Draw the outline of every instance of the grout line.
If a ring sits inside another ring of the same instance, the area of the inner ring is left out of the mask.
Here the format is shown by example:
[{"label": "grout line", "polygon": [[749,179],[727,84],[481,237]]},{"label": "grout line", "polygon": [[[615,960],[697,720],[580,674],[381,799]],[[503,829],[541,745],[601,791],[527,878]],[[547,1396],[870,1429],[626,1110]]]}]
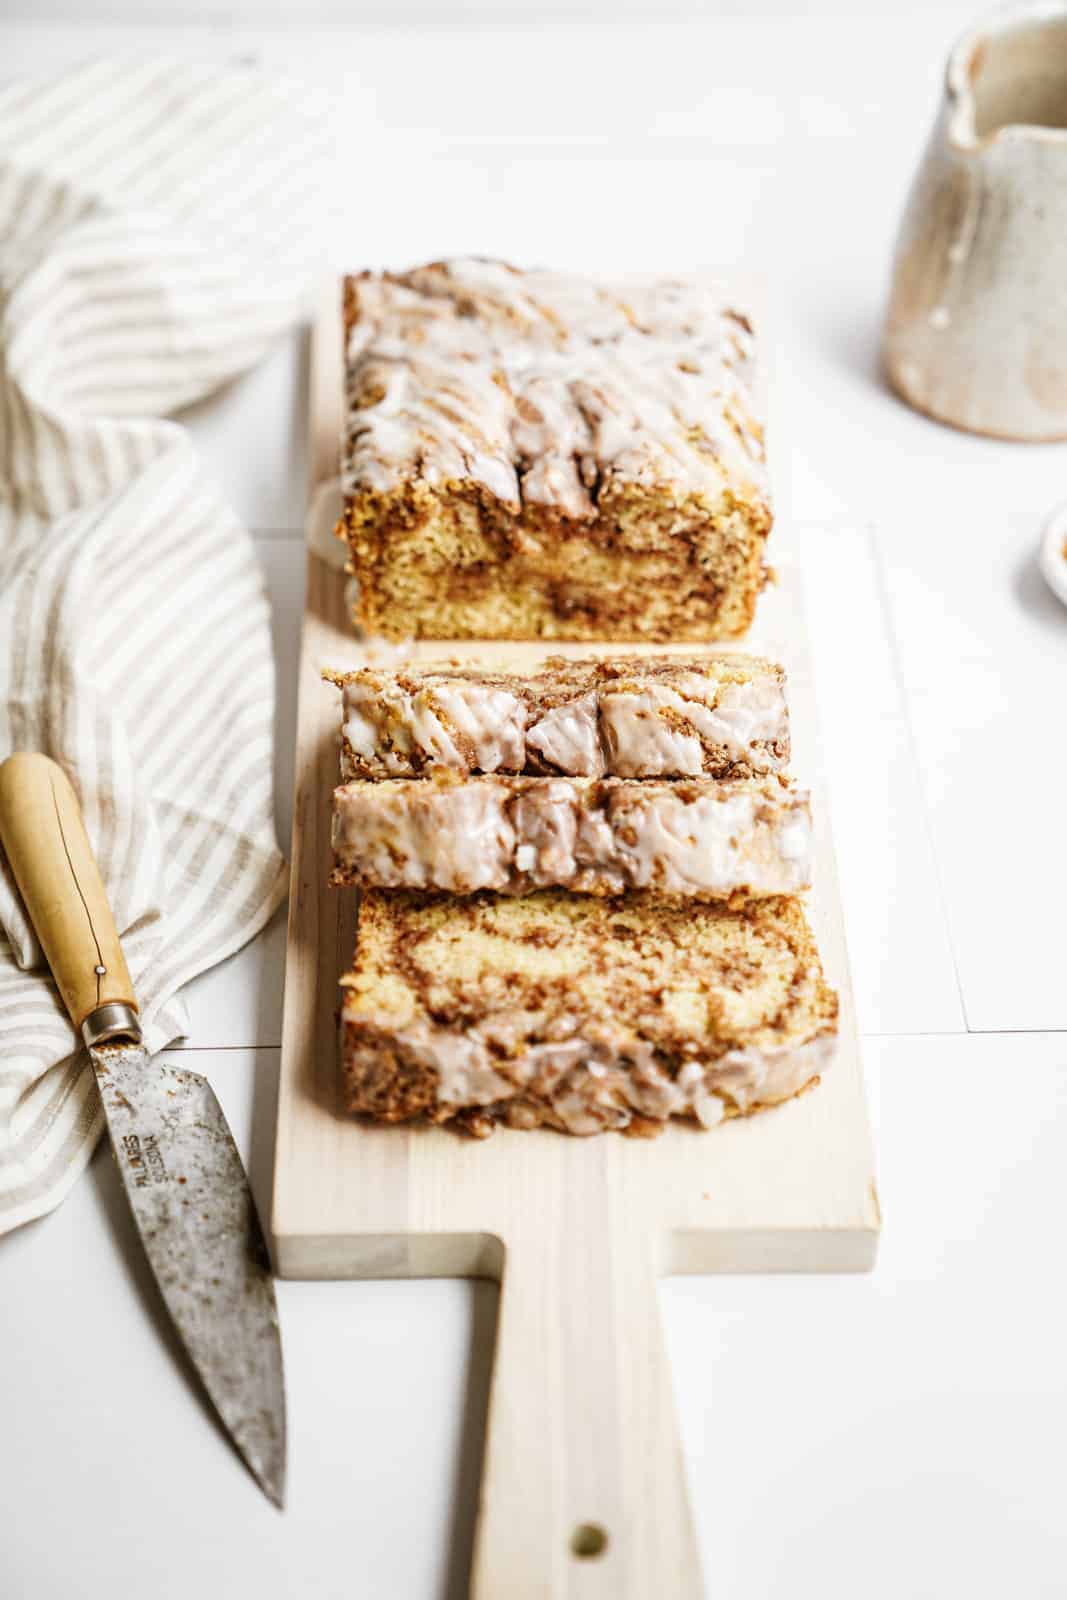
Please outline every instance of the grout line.
[{"label": "grout line", "polygon": [[264,1050],[280,1050],[281,1046],[280,1041],[276,1043],[197,1045],[179,1044],[165,1046],[159,1053],[210,1053]]},{"label": "grout line", "polygon": [[[989,1037],[1042,1037],[1067,1039],[1067,1027],[1036,1028],[975,1028],[944,1030],[910,1030],[860,1031],[860,1040],[907,1039],[977,1039]],[[179,1044],[166,1046],[159,1053],[210,1053],[267,1050],[280,1050],[282,1044],[277,1042],[246,1044]]]},{"label": "grout line", "polygon": [[952,932],[952,926],[945,889],[910,706],[910,700],[902,668],[902,654],[890,598],[888,574],[874,526],[868,522],[864,530],[873,565],[877,593],[894,676],[897,687],[908,748],[915,779],[920,814],[930,852],[940,911],[953,970],[965,1033],[971,1033],[964,990]]},{"label": "grout line", "polygon": [[969,1028],[965,1030],[932,1030],[869,1032],[861,1032],[860,1039],[975,1039],[1006,1036],[1029,1037],[1067,1038],[1067,1028],[1029,1028],[975,1029]]},{"label": "grout line", "polygon": [[1038,1036],[1045,1036],[1052,1037],[1067,1036],[1067,1029],[1061,1028],[1044,1028],[1040,1027],[1030,1028],[968,1028],[967,1037]]}]

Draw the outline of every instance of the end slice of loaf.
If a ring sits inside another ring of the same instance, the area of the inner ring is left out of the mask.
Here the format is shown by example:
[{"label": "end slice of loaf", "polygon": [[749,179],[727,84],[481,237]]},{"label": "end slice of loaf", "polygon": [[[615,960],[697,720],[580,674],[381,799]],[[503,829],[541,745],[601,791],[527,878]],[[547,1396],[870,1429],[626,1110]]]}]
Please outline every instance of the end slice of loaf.
[{"label": "end slice of loaf", "polygon": [[837,997],[823,978],[817,947],[797,899],[765,899],[735,910],[703,904],[674,905],[631,898],[591,899],[547,890],[521,899],[485,894],[463,899],[368,893],[362,899],[353,971],[342,980],[341,1061],[345,1104],[350,1111],[390,1123],[419,1117],[485,1135],[498,1123],[524,1129],[542,1125],[579,1135],[614,1129],[645,1135],[658,1132],[671,1117],[696,1118],[704,1127],[788,1099],[815,1080],[832,1059],[837,1029]]},{"label": "end slice of loaf", "polygon": [[750,626],[765,574],[763,555],[772,520],[765,460],[761,377],[752,322],[705,274],[610,281],[470,258],[428,263],[407,272],[365,273],[345,279],[346,418],[340,459],[345,508],[337,532],[348,544],[358,585],[356,621],[370,633],[431,639],[699,641],[740,638]]}]

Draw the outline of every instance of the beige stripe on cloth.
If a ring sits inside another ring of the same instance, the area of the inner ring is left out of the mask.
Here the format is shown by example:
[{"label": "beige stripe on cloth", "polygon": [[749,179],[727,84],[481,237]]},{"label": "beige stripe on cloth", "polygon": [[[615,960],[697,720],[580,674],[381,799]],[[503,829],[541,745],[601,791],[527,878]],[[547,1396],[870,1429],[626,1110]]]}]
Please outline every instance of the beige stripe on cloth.
[{"label": "beige stripe on cloth", "polygon": [[[205,476],[184,430],[164,417],[247,368],[302,311],[322,247],[331,118],[304,93],[244,69],[157,61],[96,63],[34,87],[0,88],[0,759],[15,749],[43,749],[63,765],[78,791],[119,925],[151,1049],[156,1051],[186,1031],[182,986],[251,939],[285,897],[286,869],[275,839],[272,792],[273,667],[266,596],[252,541]],[[0,1233],[58,1205],[87,1163],[102,1126],[95,1083],[42,962],[6,865],[0,860]]]}]

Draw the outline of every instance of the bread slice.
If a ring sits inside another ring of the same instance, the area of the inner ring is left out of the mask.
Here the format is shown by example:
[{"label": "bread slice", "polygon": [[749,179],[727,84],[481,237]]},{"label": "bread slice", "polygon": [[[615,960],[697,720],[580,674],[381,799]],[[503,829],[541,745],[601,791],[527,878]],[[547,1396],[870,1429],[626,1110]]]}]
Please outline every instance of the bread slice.
[{"label": "bread slice", "polygon": [[443,772],[431,778],[352,782],[335,789],[333,809],[334,883],[364,887],[417,889],[465,894],[486,888],[516,894],[554,885],[582,894],[616,894],[628,890],[716,899],[795,893],[810,885],[811,827],[808,794],[779,778],[730,780],[643,780],[459,775]]},{"label": "bread slice", "polygon": [[452,663],[390,671],[367,668],[345,674],[325,673],[342,692],[341,778],[417,777],[440,767],[468,773],[537,773],[598,777],[740,777],[783,771],[790,756],[784,669],[770,661],[738,653],[689,657],[633,657],[574,661],[552,656],[530,675],[488,671]]},{"label": "bread slice", "polygon": [[346,1109],[389,1123],[414,1118],[457,1123],[482,1136],[501,1122],[517,1128],[549,1127],[581,1135],[615,1129],[648,1135],[677,1115],[707,1126],[789,1098],[816,1079],[832,1058],[837,1028],[837,998],[824,980],[816,946],[799,901],[787,897],[751,902],[741,909],[623,898],[595,899],[546,890],[520,899],[486,893],[464,899],[367,893],[361,901],[354,968],[342,981],[341,1059]]}]

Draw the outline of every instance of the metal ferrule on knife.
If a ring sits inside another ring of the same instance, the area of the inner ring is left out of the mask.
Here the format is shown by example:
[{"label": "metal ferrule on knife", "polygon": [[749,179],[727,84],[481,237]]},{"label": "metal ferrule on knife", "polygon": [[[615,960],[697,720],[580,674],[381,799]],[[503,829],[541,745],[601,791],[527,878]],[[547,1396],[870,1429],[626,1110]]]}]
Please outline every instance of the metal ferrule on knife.
[{"label": "metal ferrule on knife", "polygon": [[92,1049],[102,1044],[117,1040],[141,1042],[142,1032],[137,1012],[125,1002],[106,1002],[88,1014],[81,1023],[81,1034],[86,1047]]}]

